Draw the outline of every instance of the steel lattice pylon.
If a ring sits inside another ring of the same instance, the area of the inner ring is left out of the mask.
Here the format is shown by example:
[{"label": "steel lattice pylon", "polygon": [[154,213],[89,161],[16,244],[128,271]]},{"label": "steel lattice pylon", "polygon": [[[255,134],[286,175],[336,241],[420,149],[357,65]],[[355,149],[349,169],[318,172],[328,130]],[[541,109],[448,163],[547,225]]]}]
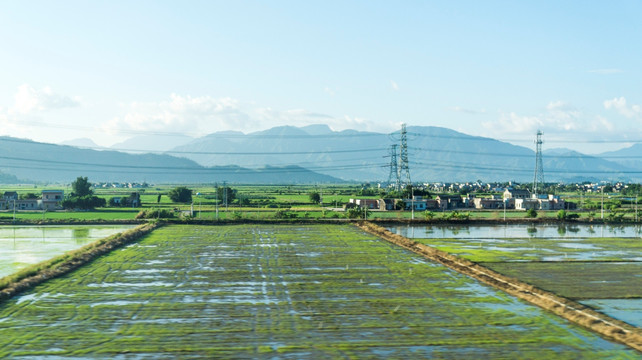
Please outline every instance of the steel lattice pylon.
[{"label": "steel lattice pylon", "polygon": [[536,159],[534,176],[533,185],[533,196],[537,197],[540,186],[544,186],[544,177],[543,166],[541,146],[543,142],[541,139],[542,133],[539,129],[537,133],[537,138],[535,142],[536,146]]},{"label": "steel lattice pylon", "polygon": [[390,150],[390,170],[388,180],[388,186],[394,183],[394,189],[397,190],[399,189],[400,183],[398,165],[397,154],[397,150],[398,144],[392,144]]},{"label": "steel lattice pylon", "polygon": [[408,153],[407,137],[406,124],[403,122],[401,132],[401,140],[400,159],[399,174],[398,178],[400,182],[403,177],[404,181],[403,186],[399,186],[402,188],[412,184],[411,182],[409,166]]}]

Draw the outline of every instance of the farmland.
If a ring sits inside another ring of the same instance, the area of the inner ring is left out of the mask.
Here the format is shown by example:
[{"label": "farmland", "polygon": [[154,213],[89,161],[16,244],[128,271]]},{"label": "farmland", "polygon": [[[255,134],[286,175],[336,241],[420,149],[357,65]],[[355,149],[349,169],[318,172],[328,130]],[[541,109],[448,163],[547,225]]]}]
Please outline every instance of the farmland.
[{"label": "farmland", "polygon": [[68,275],[47,282],[0,305],[0,336],[5,340],[0,346],[0,356],[80,358],[111,358],[121,356],[141,358],[176,357],[186,358],[209,357],[316,358],[386,357],[507,358],[637,358],[639,354],[621,345],[614,344],[538,308],[518,300],[346,225],[258,225],[202,226],[172,225],[156,230],[142,240],[98,259]]},{"label": "farmland", "polygon": [[642,279],[639,275],[642,271],[642,241],[639,236],[640,228],[632,226],[592,226],[540,225],[536,226],[514,226],[442,227],[438,226],[392,228],[397,232],[410,236],[423,243],[479,263],[500,273],[513,277],[568,298],[573,299],[636,326],[642,326],[639,315],[642,310]]},{"label": "farmland", "polygon": [[[222,190],[223,184],[198,184],[186,185],[192,192],[192,202],[173,202],[168,195],[175,185],[158,185],[142,188],[124,188],[98,187],[93,189],[96,196],[105,199],[108,205],[87,211],[18,211],[14,213],[10,210],[0,211],[0,221],[5,223],[15,219],[26,221],[62,221],[66,220],[83,221],[103,220],[108,221],[133,219],[141,209],[157,209],[172,210],[177,215],[183,211],[194,210],[193,216],[202,220],[231,219],[274,219],[278,211],[287,211],[291,217],[311,219],[316,218],[328,219],[345,218],[347,213],[342,208],[351,198],[378,199],[384,195],[383,190],[372,186],[349,184],[316,186],[310,185],[253,185],[225,184],[232,189],[233,197],[225,200],[216,190]],[[444,220],[454,218],[455,213],[471,219],[500,222],[504,220],[529,220],[525,211],[515,210],[482,210],[467,207],[445,211],[438,210],[422,211],[369,211],[367,215],[370,219],[391,220],[427,219]],[[568,193],[561,196],[580,204],[580,210],[571,214],[582,221],[618,223],[616,222],[639,222],[642,217],[635,214],[636,208],[632,202],[622,195],[615,196],[607,202],[607,208],[602,219],[594,206],[583,208],[581,204],[596,204],[596,195],[585,195],[578,199],[576,194]],[[109,205],[110,200],[129,196],[136,192],[140,197],[140,207]],[[42,191],[36,185],[5,187],[4,190],[12,190],[23,196]],[[537,219],[556,220],[558,215],[558,211],[537,211]],[[50,185],[43,188],[63,190],[67,196],[72,191],[68,184],[61,186]],[[310,193],[318,193],[322,203],[312,201],[310,197]],[[480,193],[474,195],[482,197],[497,196],[501,193]],[[433,198],[438,194],[432,194]]]},{"label": "farmland", "polygon": [[63,253],[80,247],[91,242],[125,230],[134,226],[118,225],[113,226],[107,225],[94,226],[86,225],[77,225],[73,226],[8,226],[0,227],[0,279],[29,265],[37,263]]}]

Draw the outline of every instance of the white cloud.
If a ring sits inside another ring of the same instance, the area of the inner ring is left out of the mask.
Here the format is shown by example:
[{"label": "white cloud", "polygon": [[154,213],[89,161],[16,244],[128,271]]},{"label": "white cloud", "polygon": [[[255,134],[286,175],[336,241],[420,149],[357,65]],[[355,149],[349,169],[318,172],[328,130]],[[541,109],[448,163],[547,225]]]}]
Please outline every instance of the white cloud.
[{"label": "white cloud", "polygon": [[80,98],[65,96],[54,93],[50,87],[45,87],[39,90],[34,88],[27,84],[24,84],[19,87],[15,97],[14,107],[10,109],[10,113],[27,114],[39,111],[44,111],[48,110],[79,106],[80,104]]},{"label": "white cloud", "polygon": [[614,124],[605,118],[601,116],[597,115],[595,120],[590,125],[590,130],[593,131],[597,132],[601,132],[605,130],[609,132],[613,131],[615,128]]},{"label": "white cloud", "polygon": [[605,109],[614,109],[619,113],[627,118],[635,118],[642,119],[642,107],[639,105],[634,105],[628,106],[625,97],[619,97],[621,98],[616,98],[609,100],[604,100],[604,105]]},{"label": "white cloud", "polygon": [[241,109],[238,101],[230,98],[214,98],[207,96],[195,97],[172,94],[169,101],[154,103],[144,103],[134,102],[124,108],[128,111],[124,116],[113,118],[101,127],[112,134],[116,133],[133,131],[150,132],[169,132],[196,135],[206,132],[235,129],[242,130],[257,124]]},{"label": "white cloud", "polygon": [[488,130],[509,134],[526,134],[535,133],[538,129],[557,132],[564,131],[573,131],[583,128],[581,121],[582,116],[581,112],[569,103],[561,101],[556,101],[548,103],[545,111],[536,115],[519,115],[515,112],[505,113],[501,113],[498,120],[482,122],[482,126]]},{"label": "white cloud", "polygon": [[391,83],[392,90],[397,91],[399,91],[399,87],[397,83],[395,81],[391,80],[390,80],[390,85]]},{"label": "white cloud", "polygon": [[233,98],[215,98],[207,96],[194,97],[172,94],[167,101],[147,103],[134,102],[124,107],[124,114],[113,118],[101,126],[102,130],[111,134],[138,132],[145,133],[178,133],[193,136],[200,136],[219,131],[231,130],[247,132],[251,132],[284,125],[301,126],[316,124],[326,124],[335,130],[354,128],[361,130],[371,130],[378,129],[377,125],[363,118],[346,116],[336,117],[303,109],[280,110],[267,107],[258,107],[253,104],[243,103]]},{"label": "white cloud", "polygon": [[[62,95],[55,93],[49,86],[37,89],[27,84],[19,86],[14,96],[14,103],[7,108],[0,108],[0,134],[5,134],[10,136],[32,138],[38,135],[43,135],[39,130],[43,127],[42,119],[43,113],[54,110],[80,106],[80,98]],[[58,123],[51,127],[59,128],[47,132],[50,136],[54,131],[59,131],[62,127],[62,123]],[[48,118],[55,118],[55,114],[47,113]]]}]

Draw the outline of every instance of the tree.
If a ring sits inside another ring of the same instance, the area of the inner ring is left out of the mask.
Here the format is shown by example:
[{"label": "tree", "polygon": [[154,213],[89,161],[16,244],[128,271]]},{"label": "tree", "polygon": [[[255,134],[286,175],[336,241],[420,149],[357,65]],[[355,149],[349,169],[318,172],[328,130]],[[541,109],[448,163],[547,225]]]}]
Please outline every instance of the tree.
[{"label": "tree", "polygon": [[308,194],[310,200],[313,204],[317,204],[320,203],[321,199],[320,195],[318,192],[314,191]]},{"label": "tree", "polygon": [[106,199],[91,195],[87,195],[81,197],[77,196],[73,196],[69,198],[62,201],[63,208],[68,209],[82,209],[84,210],[93,209],[97,207],[104,207],[106,204]]},{"label": "tree", "polygon": [[371,215],[367,208],[366,208],[355,207],[350,209],[346,210],[345,215],[347,218],[352,219],[363,219],[368,217]]},{"label": "tree", "polygon": [[189,189],[181,186],[182,187],[177,187],[169,191],[168,195],[173,202],[178,202],[187,203],[192,201],[192,190]]},{"label": "tree", "polygon": [[236,197],[236,190],[233,189],[229,187],[218,187],[217,190],[217,194],[218,200],[223,202],[224,205],[227,205],[231,203]]},{"label": "tree", "polygon": [[91,185],[88,181],[88,177],[77,177],[77,179],[76,180],[72,182],[71,187],[72,185],[72,197],[74,196],[81,197],[94,194],[93,193],[91,189]]},{"label": "tree", "polygon": [[106,206],[106,200],[102,198],[93,195],[90,184],[87,177],[78,177],[72,184],[72,192],[69,198],[62,201],[61,205],[66,209],[78,209],[87,210]]},{"label": "tree", "polygon": [[27,193],[25,194],[20,194],[19,197],[21,199],[38,199],[38,195],[34,193]]}]

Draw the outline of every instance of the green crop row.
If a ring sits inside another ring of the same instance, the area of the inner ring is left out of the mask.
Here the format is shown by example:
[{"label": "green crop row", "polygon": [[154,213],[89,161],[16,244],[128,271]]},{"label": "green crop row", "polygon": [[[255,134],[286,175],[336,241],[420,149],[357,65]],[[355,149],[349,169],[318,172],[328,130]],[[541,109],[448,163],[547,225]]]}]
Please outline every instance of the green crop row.
[{"label": "green crop row", "polygon": [[0,305],[0,356],[12,357],[109,358],[120,357],[163,358],[397,358],[402,357],[469,358],[542,358],[571,359],[636,358],[637,353],[568,323],[536,307],[527,304],[347,225],[257,225],[219,226],[172,225],[157,229],[140,241],[102,257],[71,273],[43,284]]}]

